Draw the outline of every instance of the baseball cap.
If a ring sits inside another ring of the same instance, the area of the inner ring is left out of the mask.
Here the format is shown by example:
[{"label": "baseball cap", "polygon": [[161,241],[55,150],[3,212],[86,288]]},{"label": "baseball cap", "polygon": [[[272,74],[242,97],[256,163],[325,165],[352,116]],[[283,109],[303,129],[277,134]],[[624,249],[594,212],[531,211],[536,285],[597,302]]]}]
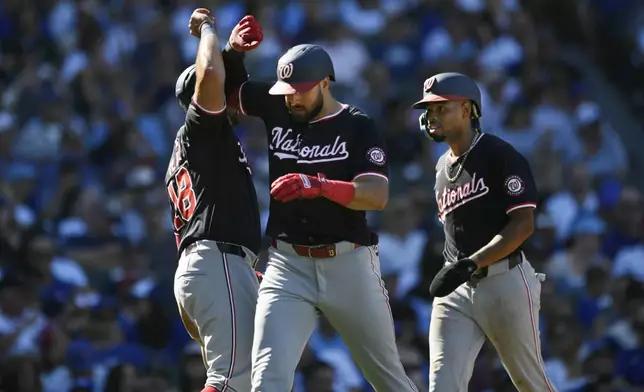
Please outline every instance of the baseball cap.
[{"label": "baseball cap", "polygon": [[187,111],[192,99],[194,93],[196,82],[195,70],[196,66],[195,64],[191,65],[183,71],[177,80],[175,88],[175,95],[178,100],[181,107],[186,111]]},{"label": "baseball cap", "polygon": [[274,95],[285,95],[304,92],[308,91],[325,78],[329,77],[331,81],[335,81],[335,76],[333,63],[328,53],[321,46],[310,44],[304,44],[295,46],[290,49],[278,60],[277,67],[277,82],[269,89],[269,94]]},{"label": "baseball cap", "polygon": [[478,118],[481,114],[481,93],[477,84],[469,77],[459,73],[449,72],[435,75],[425,80],[423,87],[423,98],[412,106],[415,109],[423,109],[430,103],[437,102],[459,100],[471,100],[476,104],[478,111]]}]

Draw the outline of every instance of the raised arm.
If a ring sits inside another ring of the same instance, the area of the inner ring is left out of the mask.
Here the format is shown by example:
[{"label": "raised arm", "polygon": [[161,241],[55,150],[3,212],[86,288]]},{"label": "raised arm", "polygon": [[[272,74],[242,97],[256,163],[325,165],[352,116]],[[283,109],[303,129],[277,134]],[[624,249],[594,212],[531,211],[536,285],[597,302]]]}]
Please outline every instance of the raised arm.
[{"label": "raised arm", "polygon": [[244,62],[245,52],[253,50],[259,46],[263,39],[263,33],[260,25],[252,15],[247,15],[234,27],[225,48],[222,53],[224,68],[226,73],[225,92],[229,106],[237,107],[239,87],[248,80],[248,74]]},{"label": "raised arm", "polygon": [[224,66],[222,56],[219,50],[220,47],[219,40],[215,32],[214,24],[214,20],[207,9],[203,8],[199,8],[193,12],[189,25],[191,34],[201,39],[200,41],[195,64],[195,75],[196,79],[195,88],[193,99],[194,104],[207,112],[220,112],[224,110],[226,105],[224,92],[225,74]]}]

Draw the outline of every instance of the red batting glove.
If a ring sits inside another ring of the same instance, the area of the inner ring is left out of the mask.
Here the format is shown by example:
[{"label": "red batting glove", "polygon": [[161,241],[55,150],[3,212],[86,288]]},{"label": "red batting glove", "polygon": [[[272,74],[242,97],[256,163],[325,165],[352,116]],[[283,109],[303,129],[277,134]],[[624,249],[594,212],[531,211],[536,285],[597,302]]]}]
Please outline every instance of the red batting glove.
[{"label": "red batting glove", "polygon": [[320,178],[303,174],[295,173],[290,173],[279,178],[272,183],[270,193],[272,197],[279,201],[286,202],[294,200],[299,198],[308,199],[316,198],[321,196],[322,186]]},{"label": "red batting glove", "polygon": [[259,282],[261,283],[263,279],[263,274],[259,271],[255,271],[256,276]]},{"label": "red batting glove", "polygon": [[251,15],[247,15],[233,28],[229,40],[231,47],[236,51],[241,52],[250,51],[259,46],[263,39],[263,31],[258,21]]}]

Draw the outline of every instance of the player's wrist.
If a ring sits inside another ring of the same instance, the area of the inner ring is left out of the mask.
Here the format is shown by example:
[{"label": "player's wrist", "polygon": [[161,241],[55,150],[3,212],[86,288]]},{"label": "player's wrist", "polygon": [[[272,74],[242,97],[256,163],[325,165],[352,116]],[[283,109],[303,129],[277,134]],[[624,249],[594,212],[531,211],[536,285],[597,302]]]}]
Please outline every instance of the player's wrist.
[{"label": "player's wrist", "polygon": [[234,43],[233,40],[233,36],[231,35],[228,40],[224,48],[224,51],[230,53],[243,54],[244,52],[236,48]]},{"label": "player's wrist", "polygon": [[201,38],[202,38],[206,35],[215,34],[215,29],[214,22],[211,20],[207,19],[201,23],[198,30],[199,30]]},{"label": "player's wrist", "polygon": [[483,261],[480,256],[480,255],[476,253],[467,258],[467,260],[469,260],[473,262],[477,267],[477,268],[481,268],[483,263]]},{"label": "player's wrist", "polygon": [[321,191],[321,196],[322,196],[341,205],[346,206],[352,202],[355,196],[355,185],[351,182],[328,180],[324,177],[320,177]]}]

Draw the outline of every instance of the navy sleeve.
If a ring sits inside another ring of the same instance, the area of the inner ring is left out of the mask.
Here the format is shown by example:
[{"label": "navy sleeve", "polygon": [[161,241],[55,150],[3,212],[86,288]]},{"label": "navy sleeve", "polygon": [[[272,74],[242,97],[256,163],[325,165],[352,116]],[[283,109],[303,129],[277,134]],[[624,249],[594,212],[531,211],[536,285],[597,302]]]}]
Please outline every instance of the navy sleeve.
[{"label": "navy sleeve", "polygon": [[500,191],[500,197],[506,213],[522,208],[536,208],[538,198],[536,185],[527,159],[509,144],[505,144],[500,147],[500,151],[494,153],[500,158],[498,162],[498,168],[497,187]]},{"label": "navy sleeve", "polygon": [[230,97],[232,94],[236,94],[241,85],[248,80],[248,73],[244,61],[245,53],[235,51],[228,43],[222,53],[222,58],[224,66],[226,78],[225,83],[225,91],[226,97]]},{"label": "navy sleeve", "polygon": [[196,136],[202,132],[216,132],[220,131],[228,120],[226,114],[226,109],[225,105],[220,111],[209,111],[201,107],[193,99],[186,114],[185,121],[185,130],[189,136]]},{"label": "navy sleeve", "polygon": [[242,114],[250,116],[259,117],[263,119],[268,117],[277,107],[283,107],[284,103],[283,96],[278,96],[270,95],[268,92],[271,86],[269,83],[249,80],[242,84],[239,90],[239,108]]},{"label": "navy sleeve", "polygon": [[388,158],[385,143],[376,126],[375,122],[369,117],[362,114],[354,115],[355,135],[350,153],[352,165],[353,179],[368,175],[378,176],[388,180],[389,172]]}]

